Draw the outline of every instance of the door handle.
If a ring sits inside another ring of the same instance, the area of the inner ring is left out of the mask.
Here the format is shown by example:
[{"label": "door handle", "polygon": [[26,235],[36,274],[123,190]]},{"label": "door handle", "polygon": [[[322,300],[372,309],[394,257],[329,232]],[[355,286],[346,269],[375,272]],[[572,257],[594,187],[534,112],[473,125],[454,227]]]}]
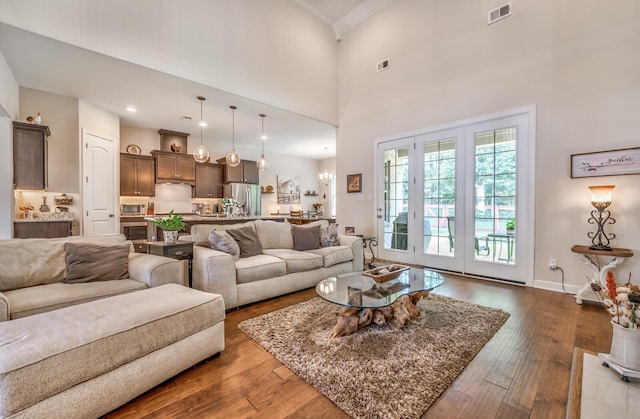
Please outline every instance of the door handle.
[{"label": "door handle", "polygon": [[377,218],[382,218],[382,215],[377,215]]},{"label": "door handle", "polygon": [[114,217],[114,214],[109,214],[109,217],[112,218]]}]

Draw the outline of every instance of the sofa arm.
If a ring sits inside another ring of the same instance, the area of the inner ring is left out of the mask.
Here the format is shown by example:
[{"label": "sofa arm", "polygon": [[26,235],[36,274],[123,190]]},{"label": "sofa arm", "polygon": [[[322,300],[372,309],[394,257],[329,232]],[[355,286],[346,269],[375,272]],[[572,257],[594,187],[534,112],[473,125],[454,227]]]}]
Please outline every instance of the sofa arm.
[{"label": "sofa arm", "polygon": [[227,309],[237,307],[236,268],[234,259],[232,255],[206,247],[194,245],[193,252],[192,277],[192,282],[193,288],[208,292],[222,295]]},{"label": "sofa arm", "polygon": [[0,322],[4,321],[8,321],[10,318],[10,305],[9,301],[6,297],[1,291],[0,294]]},{"label": "sofa arm", "polygon": [[186,285],[187,281],[185,273],[185,260],[178,260],[166,257],[141,253],[131,253],[129,256],[129,263],[128,267],[130,278],[144,283],[151,287],[172,283],[176,283],[182,285]]},{"label": "sofa arm", "polygon": [[362,238],[358,236],[346,235],[338,235],[339,239],[340,245],[345,246],[351,247],[353,254],[353,272],[362,271],[364,268],[364,251],[363,242]]}]

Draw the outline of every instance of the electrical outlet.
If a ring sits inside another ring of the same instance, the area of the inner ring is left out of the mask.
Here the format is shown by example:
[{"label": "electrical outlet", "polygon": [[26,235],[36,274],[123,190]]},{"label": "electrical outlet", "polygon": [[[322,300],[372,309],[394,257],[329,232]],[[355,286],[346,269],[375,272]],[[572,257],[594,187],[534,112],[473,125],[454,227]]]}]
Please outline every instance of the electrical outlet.
[{"label": "electrical outlet", "polygon": [[549,267],[552,271],[553,270],[557,269],[557,260],[552,258],[550,259],[549,260]]}]

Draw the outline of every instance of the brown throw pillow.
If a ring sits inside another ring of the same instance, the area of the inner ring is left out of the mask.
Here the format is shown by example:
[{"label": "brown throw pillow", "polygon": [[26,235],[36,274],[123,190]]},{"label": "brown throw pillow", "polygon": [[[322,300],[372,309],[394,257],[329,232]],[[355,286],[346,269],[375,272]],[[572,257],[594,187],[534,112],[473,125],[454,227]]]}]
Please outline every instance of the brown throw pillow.
[{"label": "brown throw pillow", "polygon": [[263,250],[256,232],[253,226],[247,226],[240,228],[226,230],[227,234],[231,236],[237,243],[240,249],[240,258],[244,258],[261,254],[263,254]]},{"label": "brown throw pillow", "polygon": [[310,250],[320,248],[321,227],[320,225],[310,226],[300,226],[292,225],[293,240],[294,244],[294,249],[299,251]]},{"label": "brown throw pillow", "polygon": [[102,246],[93,244],[81,243],[65,243],[66,271],[65,277],[62,282],[69,283],[81,283],[93,281],[97,281],[116,280],[129,278],[128,265],[129,255],[131,248],[130,244],[126,244],[114,246]]}]

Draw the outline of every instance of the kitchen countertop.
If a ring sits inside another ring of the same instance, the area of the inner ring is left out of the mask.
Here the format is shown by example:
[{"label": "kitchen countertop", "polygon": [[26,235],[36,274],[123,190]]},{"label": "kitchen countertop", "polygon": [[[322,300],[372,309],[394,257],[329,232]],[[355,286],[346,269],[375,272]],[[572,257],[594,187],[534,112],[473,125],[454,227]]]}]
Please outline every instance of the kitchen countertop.
[{"label": "kitchen countertop", "polygon": [[14,219],[13,222],[15,223],[19,223],[50,222],[73,222],[75,218],[71,217],[66,217],[64,218],[45,218],[23,219]]},{"label": "kitchen countertop", "polygon": [[[286,218],[282,215],[278,216],[214,216],[183,215],[183,220],[186,222],[209,221],[248,221],[261,219],[264,220],[276,220]],[[148,216],[144,218],[147,221],[153,221],[157,218],[162,218],[167,215],[162,215],[158,214],[160,215]]]}]

